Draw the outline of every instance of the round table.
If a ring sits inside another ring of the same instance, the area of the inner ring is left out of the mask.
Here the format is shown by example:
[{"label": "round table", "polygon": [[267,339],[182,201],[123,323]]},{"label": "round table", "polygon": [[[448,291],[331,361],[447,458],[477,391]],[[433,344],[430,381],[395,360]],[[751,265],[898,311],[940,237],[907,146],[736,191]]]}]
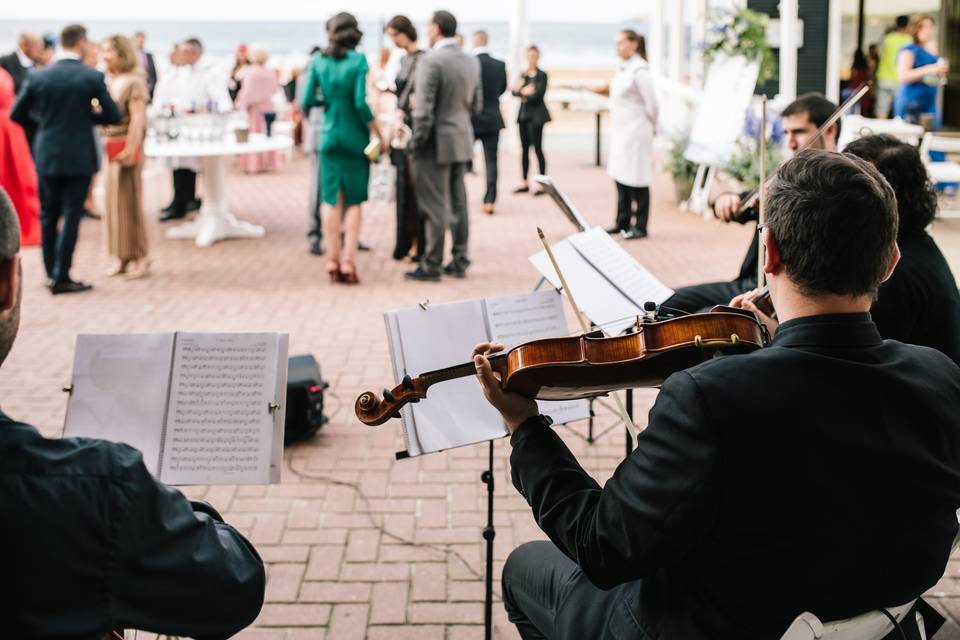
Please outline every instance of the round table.
[{"label": "round table", "polygon": [[190,157],[198,158],[202,161],[203,191],[203,203],[198,216],[193,220],[167,230],[166,237],[173,239],[195,239],[197,247],[207,247],[220,240],[231,238],[259,238],[265,235],[264,227],[239,220],[229,211],[226,200],[225,181],[228,159],[234,156],[252,153],[285,150],[292,148],[293,142],[289,136],[279,135],[268,137],[261,134],[250,134],[248,142],[240,143],[230,138],[220,142],[159,142],[154,139],[148,139],[143,147],[146,157],[159,158]]}]

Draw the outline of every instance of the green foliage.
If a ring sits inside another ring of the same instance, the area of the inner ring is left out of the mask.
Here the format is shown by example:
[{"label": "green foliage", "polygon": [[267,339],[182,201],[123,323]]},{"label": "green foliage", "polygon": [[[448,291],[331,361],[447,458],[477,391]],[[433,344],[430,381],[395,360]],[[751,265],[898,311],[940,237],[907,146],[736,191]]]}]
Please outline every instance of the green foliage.
[{"label": "green foliage", "polygon": [[766,31],[769,18],[766,14],[745,9],[734,11],[724,11],[717,14],[713,24],[708,29],[706,39],[702,46],[704,59],[708,63],[720,56],[734,57],[741,54],[749,60],[759,62],[758,84],[763,84],[777,75],[777,68],[773,54],[766,42]]},{"label": "green foliage", "polygon": [[[759,152],[756,139],[745,138],[740,141],[735,152],[727,164],[723,167],[723,171],[739,182],[744,188],[749,190],[758,186],[760,182],[760,163]],[[784,159],[784,153],[780,145],[772,139],[766,139],[766,170],[768,175],[778,167]]]},{"label": "green foliage", "polygon": [[679,138],[674,140],[664,167],[676,181],[688,181],[692,183],[696,175],[697,169],[697,164],[686,159],[683,154],[687,144],[687,140]]}]

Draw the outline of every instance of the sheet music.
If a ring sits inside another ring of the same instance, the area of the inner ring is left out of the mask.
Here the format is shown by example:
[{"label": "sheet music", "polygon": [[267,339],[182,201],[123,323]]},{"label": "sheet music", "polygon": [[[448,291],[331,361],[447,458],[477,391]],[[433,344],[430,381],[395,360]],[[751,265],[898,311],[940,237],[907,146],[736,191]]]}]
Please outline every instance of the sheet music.
[{"label": "sheet music", "polygon": [[278,469],[274,444],[275,414],[269,411],[269,404],[277,402],[279,358],[286,360],[285,343],[278,334],[252,333],[182,333],[177,335],[159,478],[176,484],[245,483],[265,483],[271,478],[271,462]]},{"label": "sheet music", "polygon": [[151,334],[81,334],[77,336],[71,394],[68,401],[63,437],[89,437],[125,443],[139,450],[143,455],[145,465],[152,474],[157,475],[160,452],[160,438],[166,402],[174,340],[172,332]]},{"label": "sheet music", "polygon": [[[634,258],[602,228],[596,227],[587,232],[572,235],[568,239],[577,251],[598,271],[603,275],[624,295],[636,306],[641,309],[646,301],[652,301],[660,304],[669,298],[675,292],[661,282]],[[574,296],[579,295],[575,289]]]},{"label": "sheet music", "polygon": [[[566,239],[550,246],[554,255],[573,293],[576,301],[581,310],[593,323],[602,327],[604,331],[611,335],[615,335],[632,326],[642,309],[629,300],[602,275]],[[560,288],[560,282],[552,263],[544,250],[528,258],[537,270],[556,288]]]},{"label": "sheet music", "polygon": [[[522,343],[542,338],[553,338],[568,335],[569,331],[564,314],[562,297],[554,290],[545,290],[529,293],[491,298],[485,300],[490,337],[492,341],[504,343],[505,352]],[[586,400],[573,400],[571,401],[538,401],[541,413],[548,415],[558,424],[589,418],[589,407]]]}]

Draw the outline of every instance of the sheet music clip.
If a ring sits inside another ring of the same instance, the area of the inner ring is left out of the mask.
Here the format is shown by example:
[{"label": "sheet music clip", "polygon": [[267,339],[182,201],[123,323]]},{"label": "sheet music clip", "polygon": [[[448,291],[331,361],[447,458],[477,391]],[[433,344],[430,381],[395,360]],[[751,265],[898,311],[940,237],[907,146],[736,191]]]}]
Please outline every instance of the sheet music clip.
[{"label": "sheet music clip", "polygon": [[274,402],[270,402],[269,404],[268,402],[268,412],[272,414],[279,410],[280,408],[280,404]]},{"label": "sheet music clip", "polygon": [[72,383],[67,385],[62,388],[62,392],[69,394],[73,394],[72,393],[74,389],[74,385]]},{"label": "sheet music clip", "polygon": [[418,303],[418,305],[421,309],[425,311],[427,310],[430,303],[429,299],[426,299],[422,302]]}]

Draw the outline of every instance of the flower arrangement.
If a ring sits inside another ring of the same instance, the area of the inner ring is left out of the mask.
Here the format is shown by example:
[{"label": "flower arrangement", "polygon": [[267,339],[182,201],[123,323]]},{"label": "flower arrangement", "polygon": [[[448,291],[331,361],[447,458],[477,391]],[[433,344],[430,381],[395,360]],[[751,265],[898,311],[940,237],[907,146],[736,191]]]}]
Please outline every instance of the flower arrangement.
[{"label": "flower arrangement", "polygon": [[748,59],[759,63],[758,84],[763,84],[776,76],[777,69],[774,57],[766,41],[766,31],[769,18],[766,14],[746,9],[740,9],[735,11],[725,10],[716,14],[714,24],[708,28],[705,42],[702,43],[703,57],[708,64],[721,55],[729,57],[741,55]]},{"label": "flower arrangement", "polygon": [[[731,158],[723,168],[724,172],[739,182],[745,189],[752,189],[758,186],[760,181],[760,169],[758,141],[760,126],[760,119],[751,108],[745,116],[743,136],[739,139],[735,152]],[[784,153],[782,148],[783,138],[783,128],[780,117],[768,118],[767,126],[766,147],[766,169],[768,174],[773,172],[784,159]]]}]

